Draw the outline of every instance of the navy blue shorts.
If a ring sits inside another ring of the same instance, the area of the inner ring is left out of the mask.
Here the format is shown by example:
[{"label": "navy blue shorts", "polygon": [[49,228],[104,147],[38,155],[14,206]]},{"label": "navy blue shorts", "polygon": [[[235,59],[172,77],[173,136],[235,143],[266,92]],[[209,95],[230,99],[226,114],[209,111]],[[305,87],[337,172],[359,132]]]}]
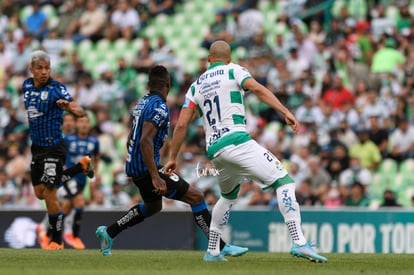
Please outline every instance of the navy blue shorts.
[{"label": "navy blue shorts", "polygon": [[[162,169],[163,168],[159,169],[159,174],[162,179],[165,180],[167,187],[167,194],[163,196],[171,199],[178,200],[187,192],[189,188],[189,184],[177,174],[174,174],[170,177],[164,174]],[[161,200],[162,196],[153,191],[155,190],[151,178],[148,174],[147,176],[137,177],[132,177],[134,184],[139,188],[142,199],[146,202],[152,202]]]},{"label": "navy blue shorts", "polygon": [[63,188],[65,191],[64,198],[67,199],[73,199],[76,195],[81,194],[83,194],[83,192],[85,188],[85,184],[82,184],[78,183],[75,179],[71,179],[63,183]]},{"label": "navy blue shorts", "polygon": [[35,185],[44,184],[50,187],[60,188],[61,184],[61,180],[66,156],[66,146],[64,142],[60,144],[55,146],[47,147],[32,145],[31,149],[32,153],[31,172],[32,184]]}]

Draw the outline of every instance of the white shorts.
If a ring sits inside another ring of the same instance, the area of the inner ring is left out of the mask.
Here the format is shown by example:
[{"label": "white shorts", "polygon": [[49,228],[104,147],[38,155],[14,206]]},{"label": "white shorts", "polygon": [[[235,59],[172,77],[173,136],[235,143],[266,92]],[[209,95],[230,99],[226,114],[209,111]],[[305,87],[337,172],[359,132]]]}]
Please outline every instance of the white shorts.
[{"label": "white shorts", "polygon": [[241,183],[242,178],[248,178],[255,181],[264,189],[271,186],[273,184],[279,179],[284,178],[288,173],[280,161],[270,152],[261,146],[254,140],[251,140],[237,146],[233,145],[227,146],[217,153],[212,161],[219,174],[218,176],[222,194],[229,194]]}]

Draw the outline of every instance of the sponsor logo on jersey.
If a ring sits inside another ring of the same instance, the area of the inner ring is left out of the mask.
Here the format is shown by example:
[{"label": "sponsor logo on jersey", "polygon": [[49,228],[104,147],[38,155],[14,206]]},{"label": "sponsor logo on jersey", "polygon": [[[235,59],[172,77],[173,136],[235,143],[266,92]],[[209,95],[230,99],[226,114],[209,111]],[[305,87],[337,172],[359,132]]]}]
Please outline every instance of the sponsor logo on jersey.
[{"label": "sponsor logo on jersey", "polygon": [[29,106],[27,110],[29,120],[30,119],[34,119],[36,118],[44,115],[43,112],[39,112],[35,106]]},{"label": "sponsor logo on jersey", "polygon": [[[164,118],[167,117],[168,114],[166,110],[162,108],[155,108],[155,110],[158,114]],[[162,105],[161,107],[163,107]]]},{"label": "sponsor logo on jersey", "polygon": [[205,80],[208,78],[210,78],[221,75],[224,75],[224,69],[219,69],[221,70],[209,71],[208,71],[201,75],[197,80],[197,84],[199,85]]}]

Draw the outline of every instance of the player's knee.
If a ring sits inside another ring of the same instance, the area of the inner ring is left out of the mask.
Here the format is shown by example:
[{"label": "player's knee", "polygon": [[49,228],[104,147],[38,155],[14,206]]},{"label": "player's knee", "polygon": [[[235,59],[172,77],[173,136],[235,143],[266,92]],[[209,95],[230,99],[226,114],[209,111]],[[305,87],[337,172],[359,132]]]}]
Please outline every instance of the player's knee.
[{"label": "player's knee", "polygon": [[37,185],[36,187],[35,185],[34,192],[36,197],[41,200],[45,199],[45,197],[44,190],[46,190],[39,185]]},{"label": "player's knee", "polygon": [[79,194],[74,198],[73,203],[74,207],[79,208],[84,208],[85,206],[85,197],[84,199],[83,195]]},{"label": "player's knee", "polygon": [[43,192],[38,191],[36,192],[35,190],[35,195],[38,199],[43,200],[44,199]]}]

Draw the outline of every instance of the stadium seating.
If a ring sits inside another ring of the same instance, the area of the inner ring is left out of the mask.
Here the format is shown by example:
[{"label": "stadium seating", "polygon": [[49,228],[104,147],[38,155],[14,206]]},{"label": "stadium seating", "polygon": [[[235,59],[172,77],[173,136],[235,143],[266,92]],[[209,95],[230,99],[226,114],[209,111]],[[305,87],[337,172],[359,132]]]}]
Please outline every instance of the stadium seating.
[{"label": "stadium seating", "polygon": [[401,161],[400,168],[400,172],[408,176],[414,176],[413,172],[414,170],[414,159],[407,159],[402,162]]},{"label": "stadium seating", "polygon": [[380,165],[377,170],[373,175],[370,187],[369,188],[369,193],[370,197],[374,205],[381,201],[383,193],[387,188],[395,192],[398,199],[401,204],[405,206],[412,206],[411,198],[414,194],[414,159],[407,159],[399,164],[393,159],[385,159]]},{"label": "stadium seating", "polygon": [[79,57],[81,61],[83,61],[94,51],[94,47],[93,43],[89,40],[83,40],[76,46],[76,50]]},{"label": "stadium seating", "polygon": [[378,171],[381,175],[392,178],[393,177],[397,174],[398,170],[398,164],[395,160],[388,158],[382,161],[378,168]]},{"label": "stadium seating", "polygon": [[170,16],[162,15],[157,16],[142,32],[141,34],[147,36],[151,41],[152,45],[155,45],[157,39],[160,35],[164,36],[176,55],[183,62],[185,70],[190,73],[194,73],[198,67],[199,53],[199,48],[204,35],[208,29],[209,26],[214,19],[210,14],[214,14],[214,10],[222,7],[226,3],[223,1],[210,1],[197,0],[193,1],[187,1],[177,8],[176,14]]},{"label": "stadium seating", "polygon": [[[176,55],[183,63],[186,72],[193,73],[197,70],[200,57],[204,57],[207,55],[199,49],[203,38],[214,18],[211,14],[216,10],[224,7],[226,1],[217,0],[211,1],[195,0],[193,1],[186,1],[177,6],[176,13],[170,16],[161,14],[150,20],[147,26],[141,31],[139,36],[129,43],[123,39],[118,39],[112,43],[104,39],[97,42],[95,46],[88,40],[80,42],[77,48],[78,53],[81,60],[95,63],[95,55],[91,52],[98,51],[102,62],[109,63],[113,62],[114,55],[108,54],[109,50],[114,51],[116,57],[124,56],[128,62],[136,54],[137,54],[142,44],[142,37],[145,36],[149,38],[153,46],[155,46],[157,39],[160,35],[164,36]],[[283,30],[274,27],[279,11],[278,4],[267,1],[259,1],[259,9],[264,13],[265,19],[266,39],[270,45],[274,45],[275,33]],[[235,62],[240,54],[234,54]],[[96,78],[97,72],[91,72]],[[245,51],[244,48],[239,51]],[[90,55],[94,57],[87,57]]]},{"label": "stadium seating", "polygon": [[110,41],[106,39],[102,39],[98,41],[97,41],[95,46],[95,50],[97,51],[104,56],[110,51],[112,50],[112,46]]}]

